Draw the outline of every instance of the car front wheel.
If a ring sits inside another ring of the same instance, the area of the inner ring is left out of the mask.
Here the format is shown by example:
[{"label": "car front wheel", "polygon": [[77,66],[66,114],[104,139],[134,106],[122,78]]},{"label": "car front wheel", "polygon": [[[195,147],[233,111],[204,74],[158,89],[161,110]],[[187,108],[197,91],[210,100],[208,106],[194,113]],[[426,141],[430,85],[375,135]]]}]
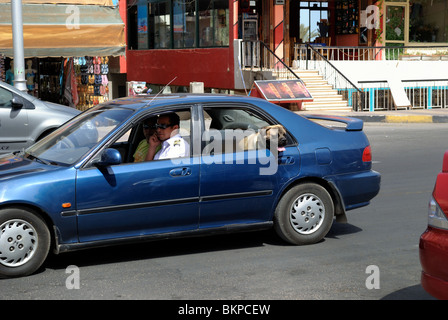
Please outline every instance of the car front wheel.
[{"label": "car front wheel", "polygon": [[332,225],[334,214],[334,205],[331,197],[327,190],[318,184],[310,183],[305,183],[293,187],[283,195],[275,211],[275,229],[281,238],[290,243],[298,245],[302,245],[315,243],[323,239],[330,229]]},{"label": "car front wheel", "polygon": [[42,265],[48,254],[50,246],[50,233],[44,221],[38,216],[32,212],[16,208],[0,210],[0,277],[10,277],[25,276],[33,273]]}]

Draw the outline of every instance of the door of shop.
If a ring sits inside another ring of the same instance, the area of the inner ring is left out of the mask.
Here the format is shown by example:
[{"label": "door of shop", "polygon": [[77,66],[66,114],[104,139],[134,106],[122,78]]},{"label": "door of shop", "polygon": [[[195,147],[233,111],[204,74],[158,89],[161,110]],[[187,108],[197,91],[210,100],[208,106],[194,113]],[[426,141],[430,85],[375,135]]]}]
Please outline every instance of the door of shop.
[{"label": "door of shop", "polygon": [[324,37],[327,35],[321,35],[319,31],[318,22],[324,19],[328,20],[329,17],[328,12],[328,1],[315,2],[307,1],[309,2],[301,1],[300,6],[300,39],[304,42],[313,42],[319,37]]}]

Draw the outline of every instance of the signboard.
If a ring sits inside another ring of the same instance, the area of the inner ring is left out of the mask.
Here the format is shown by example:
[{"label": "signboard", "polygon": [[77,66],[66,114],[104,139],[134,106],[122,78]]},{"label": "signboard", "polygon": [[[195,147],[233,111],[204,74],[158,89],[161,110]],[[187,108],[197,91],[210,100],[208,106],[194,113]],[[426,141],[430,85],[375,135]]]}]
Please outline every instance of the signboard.
[{"label": "signboard", "polygon": [[302,80],[298,79],[293,80],[271,80],[255,81],[254,84],[255,88],[252,89],[251,95],[261,97],[271,102],[279,102],[284,103],[289,102],[308,101],[312,101],[313,99]]}]

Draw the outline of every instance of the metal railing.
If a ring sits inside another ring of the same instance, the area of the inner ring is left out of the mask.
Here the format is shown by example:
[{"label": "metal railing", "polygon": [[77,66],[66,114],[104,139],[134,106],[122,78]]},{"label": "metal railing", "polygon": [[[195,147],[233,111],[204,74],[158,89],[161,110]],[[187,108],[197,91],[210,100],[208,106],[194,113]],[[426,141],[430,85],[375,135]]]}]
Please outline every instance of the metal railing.
[{"label": "metal railing", "polygon": [[329,60],[346,61],[388,60],[443,60],[448,61],[448,46],[378,46],[374,47],[360,46],[326,46],[315,44],[296,44],[294,46],[294,60],[319,59],[316,55],[308,55],[307,50],[308,46],[311,46],[319,52]]},{"label": "metal railing", "polygon": [[[409,80],[403,81],[402,80],[405,92],[409,100],[412,109],[423,109],[444,108],[448,108],[448,79],[440,79],[438,80]],[[365,98],[364,106],[368,106],[362,111],[374,111],[393,110],[400,109],[395,106],[391,91],[386,80],[382,81],[361,81],[360,84],[361,88],[365,93],[364,100]]]},{"label": "metal railing", "polygon": [[[300,79],[300,77],[281,59],[261,41],[242,41],[240,49],[241,63],[242,68],[250,70],[258,75],[251,78],[258,80],[268,79],[267,77],[278,79]],[[306,66],[299,66],[299,68],[307,69],[311,68],[319,71],[320,75],[345,99],[353,110],[360,110],[364,109],[362,105],[364,99],[362,98],[363,92],[358,88],[346,77],[315,49],[309,46],[308,51],[312,54],[321,57],[318,64],[315,59],[309,63],[306,59]],[[263,71],[268,71],[268,73],[263,73]]]},{"label": "metal railing", "polygon": [[317,70],[320,76],[330,84],[333,88],[337,90],[338,94],[342,95],[343,99],[347,101],[349,106],[355,111],[361,111],[365,109],[364,102],[365,104],[364,92],[361,90],[352,82],[339,70],[316,48],[310,45],[306,44],[303,49],[300,55],[305,55],[306,59],[301,59],[297,60],[296,67],[306,70]]},{"label": "metal railing", "polygon": [[436,108],[448,108],[448,79],[441,79],[437,80],[408,80],[402,81],[405,87],[405,90],[413,108],[429,109]]},{"label": "metal railing", "polygon": [[[262,41],[253,41],[243,40],[240,47],[241,65],[244,69],[249,70],[253,72],[257,72],[262,79],[257,79],[260,80],[268,79],[269,77],[277,79],[300,79],[289,66],[286,65],[283,60],[279,57]],[[268,73],[263,73],[264,70]]]},{"label": "metal railing", "polygon": [[395,106],[391,91],[388,84],[386,80],[382,81],[363,81],[359,82],[361,89],[364,93],[364,109],[361,111],[373,111],[394,110]]}]

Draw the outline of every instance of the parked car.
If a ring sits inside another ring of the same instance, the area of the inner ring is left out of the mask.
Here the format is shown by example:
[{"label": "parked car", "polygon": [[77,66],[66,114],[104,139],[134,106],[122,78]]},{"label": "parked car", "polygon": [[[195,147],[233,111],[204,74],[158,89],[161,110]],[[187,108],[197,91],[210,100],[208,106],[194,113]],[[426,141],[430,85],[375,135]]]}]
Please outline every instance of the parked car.
[{"label": "parked car", "polygon": [[42,101],[5,83],[0,81],[0,154],[22,150],[28,147],[76,115],[81,112],[73,108],[53,103]]},{"label": "parked car", "polygon": [[448,200],[448,149],[444,155],[443,159],[442,170],[437,176],[434,189],[428,207],[428,225],[426,231],[420,236],[419,252],[422,269],[421,284],[426,291],[436,298],[441,299],[448,299]]},{"label": "parked car", "polygon": [[[372,169],[371,149],[361,120],[346,117],[302,116],[261,99],[241,96],[211,95],[185,95],[140,96],[115,100],[94,107],[76,117],[20,154],[3,156],[0,160],[0,276],[20,276],[32,273],[40,267],[51,248],[56,253],[126,242],[238,231],[260,230],[274,227],[280,237],[290,243],[299,245],[316,243],[325,237],[335,219],[346,220],[346,211],[368,205],[380,190],[380,174]],[[190,148],[189,157],[139,162],[134,162],[133,156],[138,145],[144,138],[142,127],[146,118],[174,111],[180,118],[179,132]],[[256,136],[262,141],[268,130],[273,131],[268,145],[250,148],[240,143]],[[322,119],[341,125],[329,127],[319,123]],[[286,131],[271,129],[280,124]]]}]

